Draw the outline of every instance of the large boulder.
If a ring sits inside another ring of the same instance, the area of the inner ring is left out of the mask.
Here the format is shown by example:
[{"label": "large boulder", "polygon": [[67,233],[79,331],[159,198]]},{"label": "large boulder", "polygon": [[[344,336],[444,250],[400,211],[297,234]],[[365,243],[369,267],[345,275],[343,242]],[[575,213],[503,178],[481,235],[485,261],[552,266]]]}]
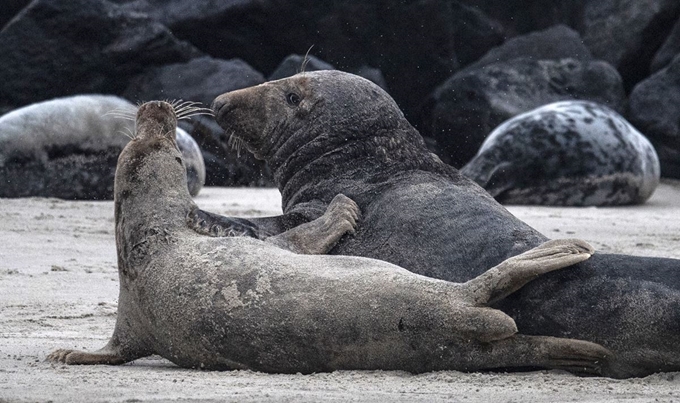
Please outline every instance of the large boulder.
[{"label": "large boulder", "polygon": [[680,178],[680,54],[673,59],[670,65],[635,86],[630,96],[629,101],[628,119],[644,134],[649,138],[656,149],[661,162],[661,175],[667,177]]},{"label": "large boulder", "polygon": [[661,47],[654,56],[650,68],[652,72],[656,72],[670,64],[670,63],[676,55],[680,54],[680,19],[678,19],[670,33]]},{"label": "large boulder", "polygon": [[581,33],[586,44],[590,49],[595,58],[604,60],[615,66],[622,76],[626,88],[630,88],[649,74],[651,61],[668,34],[680,14],[680,2],[676,0],[595,0],[586,2],[584,12]]},{"label": "large boulder", "polygon": [[[273,72],[268,79],[270,81],[292,76],[302,71],[335,70],[334,66],[312,55],[305,55],[291,54],[286,57]],[[384,77],[380,69],[374,68],[365,65],[349,72],[365,78],[387,91],[387,85]]]},{"label": "large boulder", "polygon": [[[193,59],[189,62],[173,64],[152,68],[131,80],[123,95],[128,99],[133,101],[157,99],[178,99],[201,102],[204,106],[209,107],[213,100],[222,93],[255,85],[265,82],[262,74],[240,59],[222,60],[206,56]],[[226,144],[224,131],[209,117],[196,116],[189,120],[180,122],[180,126],[194,137],[201,148],[206,167],[206,184],[212,186],[253,186],[270,184],[268,172],[262,162],[256,160],[248,153],[238,153]]]},{"label": "large boulder", "polygon": [[175,35],[189,41],[208,54],[225,59],[241,58],[266,75],[270,74],[288,54],[304,54],[312,44],[315,55],[341,70],[353,72],[365,65],[381,69],[393,96],[408,116],[418,110],[422,102],[435,87],[458,69],[460,62],[458,55],[464,55],[464,63],[470,63],[490,48],[502,42],[502,32],[481,12],[456,1],[444,0],[426,0],[406,3],[400,0],[390,0],[376,3],[359,0],[336,2],[327,1],[235,0],[216,2],[211,0],[199,0],[188,2],[181,0],[139,0],[122,5],[127,8],[143,12],[170,27]]},{"label": "large boulder", "polygon": [[314,56],[310,55],[305,56],[296,54],[291,54],[285,58],[268,78],[269,81],[276,80],[292,76],[303,71],[334,70],[334,66]]},{"label": "large boulder", "polygon": [[435,138],[442,151],[442,159],[457,167],[462,166],[473,157],[490,131],[507,119],[545,104],[565,100],[584,99],[604,104],[619,112],[623,111],[625,95],[620,76],[612,66],[602,61],[579,61],[574,59],[548,60],[520,59],[488,65],[479,69],[467,70],[454,75],[434,91],[425,110],[426,122],[422,132]]},{"label": "large boulder", "polygon": [[180,127],[188,131],[200,146],[206,168],[206,186],[275,186],[269,168],[263,161],[255,159],[247,150],[240,149],[239,144],[229,141],[229,135],[215,121],[212,117],[202,116],[196,116],[189,120],[180,121]]},{"label": "large boulder", "polygon": [[0,13],[0,29],[20,12],[23,8],[29,4],[31,0],[3,0],[2,5],[2,13]]},{"label": "large boulder", "polygon": [[561,24],[576,27],[581,25],[584,5],[588,0],[501,0],[460,0],[468,6],[474,7],[500,25],[507,36],[511,37],[550,27],[554,25]]},{"label": "large boulder", "polygon": [[17,107],[53,97],[83,93],[120,93],[126,86],[128,80],[151,66],[172,63],[185,62],[201,54],[196,48],[175,38],[166,27],[144,15],[127,11],[116,5],[104,0],[35,0],[27,7],[0,32],[0,108]]},{"label": "large boulder", "polygon": [[542,30],[511,38],[501,45],[489,50],[485,55],[464,70],[469,70],[500,62],[504,62],[519,58],[527,58],[537,60],[558,60],[566,58],[572,58],[578,60],[592,60],[593,56],[590,51],[584,44],[578,32],[562,24]]},{"label": "large boulder", "polygon": [[224,92],[243,88],[259,84],[264,82],[264,76],[240,59],[226,60],[214,59],[208,56],[196,58],[184,63],[175,63],[148,69],[143,73],[131,79],[122,96],[134,102],[157,99],[180,99],[199,102],[208,107],[216,97]]}]

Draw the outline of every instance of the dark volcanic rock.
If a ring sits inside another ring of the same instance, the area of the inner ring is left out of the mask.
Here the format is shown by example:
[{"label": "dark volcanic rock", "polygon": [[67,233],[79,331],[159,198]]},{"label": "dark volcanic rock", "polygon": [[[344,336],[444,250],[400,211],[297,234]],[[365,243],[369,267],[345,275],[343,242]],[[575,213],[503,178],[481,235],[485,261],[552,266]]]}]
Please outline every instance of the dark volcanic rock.
[{"label": "dark volcanic rock", "polygon": [[201,148],[206,169],[206,186],[274,186],[270,171],[265,163],[256,159],[246,150],[237,150],[237,144],[230,145],[228,136],[212,117],[198,116],[180,122],[180,127],[189,132]]},{"label": "dark volcanic rock", "polygon": [[552,0],[548,1],[542,0],[460,0],[465,4],[475,7],[502,26],[508,36],[513,36],[547,28],[559,24],[563,24],[573,27],[577,27],[582,23],[584,3],[588,0]]},{"label": "dark volcanic rock", "polygon": [[508,62],[492,64],[481,68],[455,74],[435,91],[425,109],[426,122],[423,134],[434,137],[443,151],[442,159],[457,167],[462,166],[473,157],[490,131],[504,121],[516,115],[546,104],[562,100],[582,99],[598,102],[620,112],[623,108],[625,96],[619,74],[609,64],[599,61],[579,61],[572,59],[563,59],[558,61],[544,60],[516,59]]},{"label": "dark volcanic rock", "polygon": [[[294,75],[301,71],[304,59],[302,55],[293,54],[286,57],[271,75],[268,80],[276,80]],[[382,73],[379,69],[364,65],[349,72],[365,78],[373,82],[382,88],[387,91],[387,86],[386,81]],[[304,71],[331,70],[335,70],[334,66],[314,56],[310,55],[308,61],[305,65]]]},{"label": "dark volcanic rock", "polygon": [[187,61],[201,54],[198,50],[174,37],[166,27],[142,15],[128,12],[113,4],[103,0],[35,0],[0,32],[0,108],[21,106],[49,98],[86,92],[119,93],[124,89],[128,79],[144,70],[149,66]]},{"label": "dark volcanic rock", "polygon": [[392,95],[408,116],[418,110],[422,102],[435,87],[459,68],[458,52],[463,55],[464,63],[471,62],[492,47],[502,42],[502,34],[484,14],[456,1],[444,0],[426,0],[415,2],[391,0],[376,3],[357,0],[337,2],[312,0],[294,1],[270,0],[235,0],[218,2],[203,0],[188,2],[177,0],[141,0],[128,3],[125,7],[145,12],[170,27],[175,35],[189,41],[208,54],[225,59],[241,58],[266,75],[270,74],[288,54],[304,54],[312,44],[317,56],[341,70],[353,72],[366,65],[381,69]]},{"label": "dark volcanic rock", "polygon": [[665,67],[671,62],[676,55],[680,54],[680,18],[676,23],[665,41],[654,57],[650,68],[653,73]]},{"label": "dark volcanic rock", "polygon": [[622,76],[626,88],[630,88],[648,75],[652,59],[670,31],[680,12],[680,2],[676,0],[597,0],[587,2],[584,11],[583,27],[581,31],[584,40],[595,58],[604,60],[615,66]]},{"label": "dark volcanic rock", "polygon": [[633,90],[629,99],[628,118],[639,130],[649,138],[656,149],[661,162],[661,175],[667,177],[680,178],[680,55],[672,60],[670,65],[638,84]]},{"label": "dark volcanic rock", "polygon": [[[204,106],[209,107],[213,100],[222,93],[264,83],[264,77],[246,63],[239,59],[227,60],[214,59],[210,57],[200,57],[185,63],[174,64],[153,68],[131,80],[123,96],[133,101],[156,99],[179,99],[202,102]],[[179,125],[195,138],[202,152],[206,167],[206,184],[213,186],[256,186],[269,184],[264,164],[254,159],[249,153],[245,152],[238,158],[237,153],[226,145],[226,137],[220,127],[213,121],[212,117],[197,117],[187,121],[181,121]]]},{"label": "dark volcanic rock", "polygon": [[305,62],[305,56],[296,54],[291,54],[284,59],[269,77],[268,80],[275,80],[287,77],[292,76],[302,71],[304,64],[304,71],[331,70],[335,70],[334,66],[312,55],[307,56],[307,60]]},{"label": "dark volcanic rock", "polygon": [[593,60],[589,49],[585,46],[578,32],[564,25],[557,25],[548,29],[512,38],[501,45],[490,50],[480,59],[465,69],[468,70],[482,67],[491,64],[509,61],[518,58],[527,58],[537,60],[556,60],[570,58],[581,60]]},{"label": "dark volcanic rock", "polygon": [[26,6],[30,3],[30,0],[3,0],[2,5],[2,10],[0,13],[0,29],[13,18]]},{"label": "dark volcanic rock", "polygon": [[180,99],[200,102],[205,106],[209,107],[215,97],[225,92],[264,83],[264,77],[246,63],[239,59],[229,60],[220,60],[205,56],[194,59],[186,63],[172,64],[150,69],[144,73],[132,79],[123,94],[124,97],[134,102],[141,100],[166,99]]}]

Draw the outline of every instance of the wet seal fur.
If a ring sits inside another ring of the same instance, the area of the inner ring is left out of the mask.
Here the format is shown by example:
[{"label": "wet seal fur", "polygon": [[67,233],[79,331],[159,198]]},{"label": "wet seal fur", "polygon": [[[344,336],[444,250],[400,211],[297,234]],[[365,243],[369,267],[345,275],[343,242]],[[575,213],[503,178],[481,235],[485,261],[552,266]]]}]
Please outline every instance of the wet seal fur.
[{"label": "wet seal fur", "polygon": [[[0,197],[58,197],[68,199],[112,199],[116,161],[120,153],[129,139],[125,136],[134,132],[134,120],[121,119],[109,112],[116,111],[134,115],[136,106],[119,97],[106,95],[79,95],[50,100],[34,104],[12,111],[0,117],[0,175],[3,179],[0,184]],[[188,173],[188,185],[192,195],[197,195],[205,182],[205,167],[201,151],[193,138],[182,129],[177,129],[177,141],[185,159]]]},{"label": "wet seal fur", "polygon": [[119,158],[115,184],[115,218],[120,287],[117,321],[112,338],[104,348],[93,353],[61,349],[49,355],[49,360],[71,364],[119,364],[152,354],[160,355],[183,367],[223,370],[230,369],[251,369],[269,372],[304,373],[342,369],[398,369],[416,372],[449,369],[465,370],[518,367],[561,368],[577,372],[598,373],[610,352],[594,343],[559,338],[517,335],[514,321],[502,312],[487,307],[488,303],[501,299],[541,274],[588,259],[593,251],[584,241],[570,240],[551,241],[505,262],[463,285],[423,277],[382,261],[356,257],[300,255],[276,246],[288,245],[308,253],[323,253],[332,247],[343,234],[353,231],[359,214],[356,204],[342,194],[335,197],[321,218],[263,241],[249,237],[212,237],[201,233],[201,227],[195,227],[194,212],[197,208],[184,185],[186,176],[182,158],[170,130],[176,122],[170,104],[152,101],[139,108],[137,125],[139,133],[126,147]]},{"label": "wet seal fur", "polygon": [[[422,275],[455,282],[468,281],[508,258],[546,242],[547,238],[511,214],[480,187],[428,151],[421,136],[407,121],[392,98],[377,86],[362,78],[338,71],[320,71],[306,73],[221,95],[212,105],[217,119],[227,133],[238,137],[249,151],[268,162],[282,196],[284,215],[251,221],[258,228],[274,234],[318,217],[336,194],[343,193],[356,202],[362,211],[362,222],[354,236],[343,238],[329,253],[370,257],[387,261]],[[680,370],[680,260],[596,253],[592,258],[569,270],[546,274],[494,305],[514,318],[521,333],[576,338],[600,343],[615,353],[604,374],[613,377],[643,376],[655,372]]]},{"label": "wet seal fur", "polygon": [[462,173],[482,186],[498,201],[504,204],[526,204],[572,206],[597,206],[642,204],[651,196],[658,185],[660,177],[660,164],[656,151],[650,142],[619,114],[603,105],[587,101],[564,101],[546,105],[515,117],[498,126],[485,140],[476,156],[461,169]]}]

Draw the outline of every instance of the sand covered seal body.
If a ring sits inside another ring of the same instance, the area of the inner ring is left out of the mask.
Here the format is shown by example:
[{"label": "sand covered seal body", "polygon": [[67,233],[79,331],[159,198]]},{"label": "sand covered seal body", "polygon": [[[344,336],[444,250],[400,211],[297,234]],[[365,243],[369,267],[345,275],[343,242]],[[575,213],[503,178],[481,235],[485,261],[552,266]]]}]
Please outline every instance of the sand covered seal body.
[{"label": "sand covered seal body", "polygon": [[573,206],[594,206],[640,204],[645,202],[653,193],[659,183],[660,169],[659,158],[651,143],[619,114],[603,105],[587,101],[565,101],[546,105],[515,117],[498,126],[486,139],[475,157],[461,169],[462,173],[482,186],[501,203]]},{"label": "sand covered seal body", "polygon": [[[134,132],[134,120],[121,119],[116,113],[134,115],[137,107],[120,97],[105,95],[78,95],[33,104],[8,113],[0,117],[0,176],[4,178],[0,186],[0,197],[56,197],[68,199],[111,199],[113,195],[113,186],[117,157],[129,140],[127,136]],[[188,184],[192,195],[198,194],[205,181],[205,168],[203,158],[196,142],[183,129],[177,129],[177,141],[185,159],[188,172]]]},{"label": "sand covered seal body", "polygon": [[588,259],[593,251],[586,243],[576,240],[552,241],[503,263],[463,285],[420,276],[386,262],[356,257],[299,255],[276,245],[287,244],[310,253],[323,253],[332,247],[343,234],[354,231],[359,212],[355,202],[338,194],[320,218],[263,241],[249,237],[212,237],[195,231],[192,212],[197,209],[184,185],[186,176],[183,161],[168,127],[174,125],[172,109],[168,103],[150,102],[139,108],[140,134],[126,146],[120,157],[116,174],[115,215],[120,288],[117,321],[112,338],[105,348],[92,353],[58,349],[48,359],[69,364],[119,364],[156,353],[184,367],[211,369],[250,369],[270,372],[305,373],[343,369],[398,369],[416,372],[447,369],[472,370],[486,368],[534,367],[561,368],[578,372],[599,373],[610,352],[594,343],[560,338],[518,335],[512,318],[486,305],[510,294],[538,275]]},{"label": "sand covered seal body", "polygon": [[[394,101],[378,87],[359,77],[335,70],[307,73],[224,94],[216,99],[213,106],[218,121],[228,134],[238,137],[247,149],[269,163],[282,196],[284,215],[251,221],[259,228],[275,233],[319,216],[335,194],[342,193],[357,202],[362,212],[362,222],[354,236],[342,239],[329,253],[377,258],[426,276],[457,282],[467,281],[506,259],[543,243],[547,238],[511,214],[480,187],[428,151],[420,135],[406,120]],[[592,258],[573,269],[545,275],[495,305],[515,318],[521,332],[584,339],[600,343],[616,353],[606,375],[616,377],[641,376],[654,372],[680,370],[680,260],[651,258],[596,253]]]}]

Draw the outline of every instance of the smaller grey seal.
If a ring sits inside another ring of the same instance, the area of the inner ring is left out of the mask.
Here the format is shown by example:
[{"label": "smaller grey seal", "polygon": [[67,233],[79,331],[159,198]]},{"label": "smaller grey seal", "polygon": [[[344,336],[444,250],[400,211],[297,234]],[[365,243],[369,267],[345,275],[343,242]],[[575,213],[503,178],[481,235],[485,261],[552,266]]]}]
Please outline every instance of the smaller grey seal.
[{"label": "smaller grey seal", "polygon": [[287,373],[306,373],[344,369],[396,369],[417,372],[448,369],[465,370],[523,367],[561,368],[577,372],[598,374],[610,352],[594,343],[562,338],[518,335],[514,321],[502,312],[488,307],[542,274],[588,259],[594,250],[581,240],[551,241],[506,261],[462,285],[424,277],[382,261],[360,257],[299,255],[278,246],[285,246],[308,253],[325,253],[345,234],[354,230],[359,213],[357,205],[345,196],[337,195],[320,218],[263,241],[249,237],[210,237],[194,230],[192,212],[197,209],[185,187],[186,173],[172,133],[176,122],[171,105],[160,101],[141,105],[137,120],[138,133],[120,155],[115,180],[115,221],[120,283],[118,314],[114,333],[106,347],[94,352],[59,350],[49,355],[48,360],[70,364],[120,364],[156,353],[183,367],[220,370],[243,369]]},{"label": "smaller grey seal", "polygon": [[496,128],[486,139],[475,157],[461,169],[462,173],[477,182],[501,203],[573,206],[595,206],[641,204],[651,196],[659,183],[660,173],[659,159],[653,146],[647,139],[620,115],[604,105],[587,101],[565,101],[546,105],[508,120]]},{"label": "smaller grey seal", "polygon": [[[117,157],[129,140],[126,136],[134,132],[135,105],[119,97],[103,95],[80,95],[55,99],[30,105],[10,112],[0,117],[0,178],[0,197],[57,197],[67,199],[113,199],[113,182]],[[192,195],[197,195],[205,182],[205,167],[201,152],[195,141],[183,129],[177,129],[177,141],[185,159],[188,173],[188,185]]]}]

